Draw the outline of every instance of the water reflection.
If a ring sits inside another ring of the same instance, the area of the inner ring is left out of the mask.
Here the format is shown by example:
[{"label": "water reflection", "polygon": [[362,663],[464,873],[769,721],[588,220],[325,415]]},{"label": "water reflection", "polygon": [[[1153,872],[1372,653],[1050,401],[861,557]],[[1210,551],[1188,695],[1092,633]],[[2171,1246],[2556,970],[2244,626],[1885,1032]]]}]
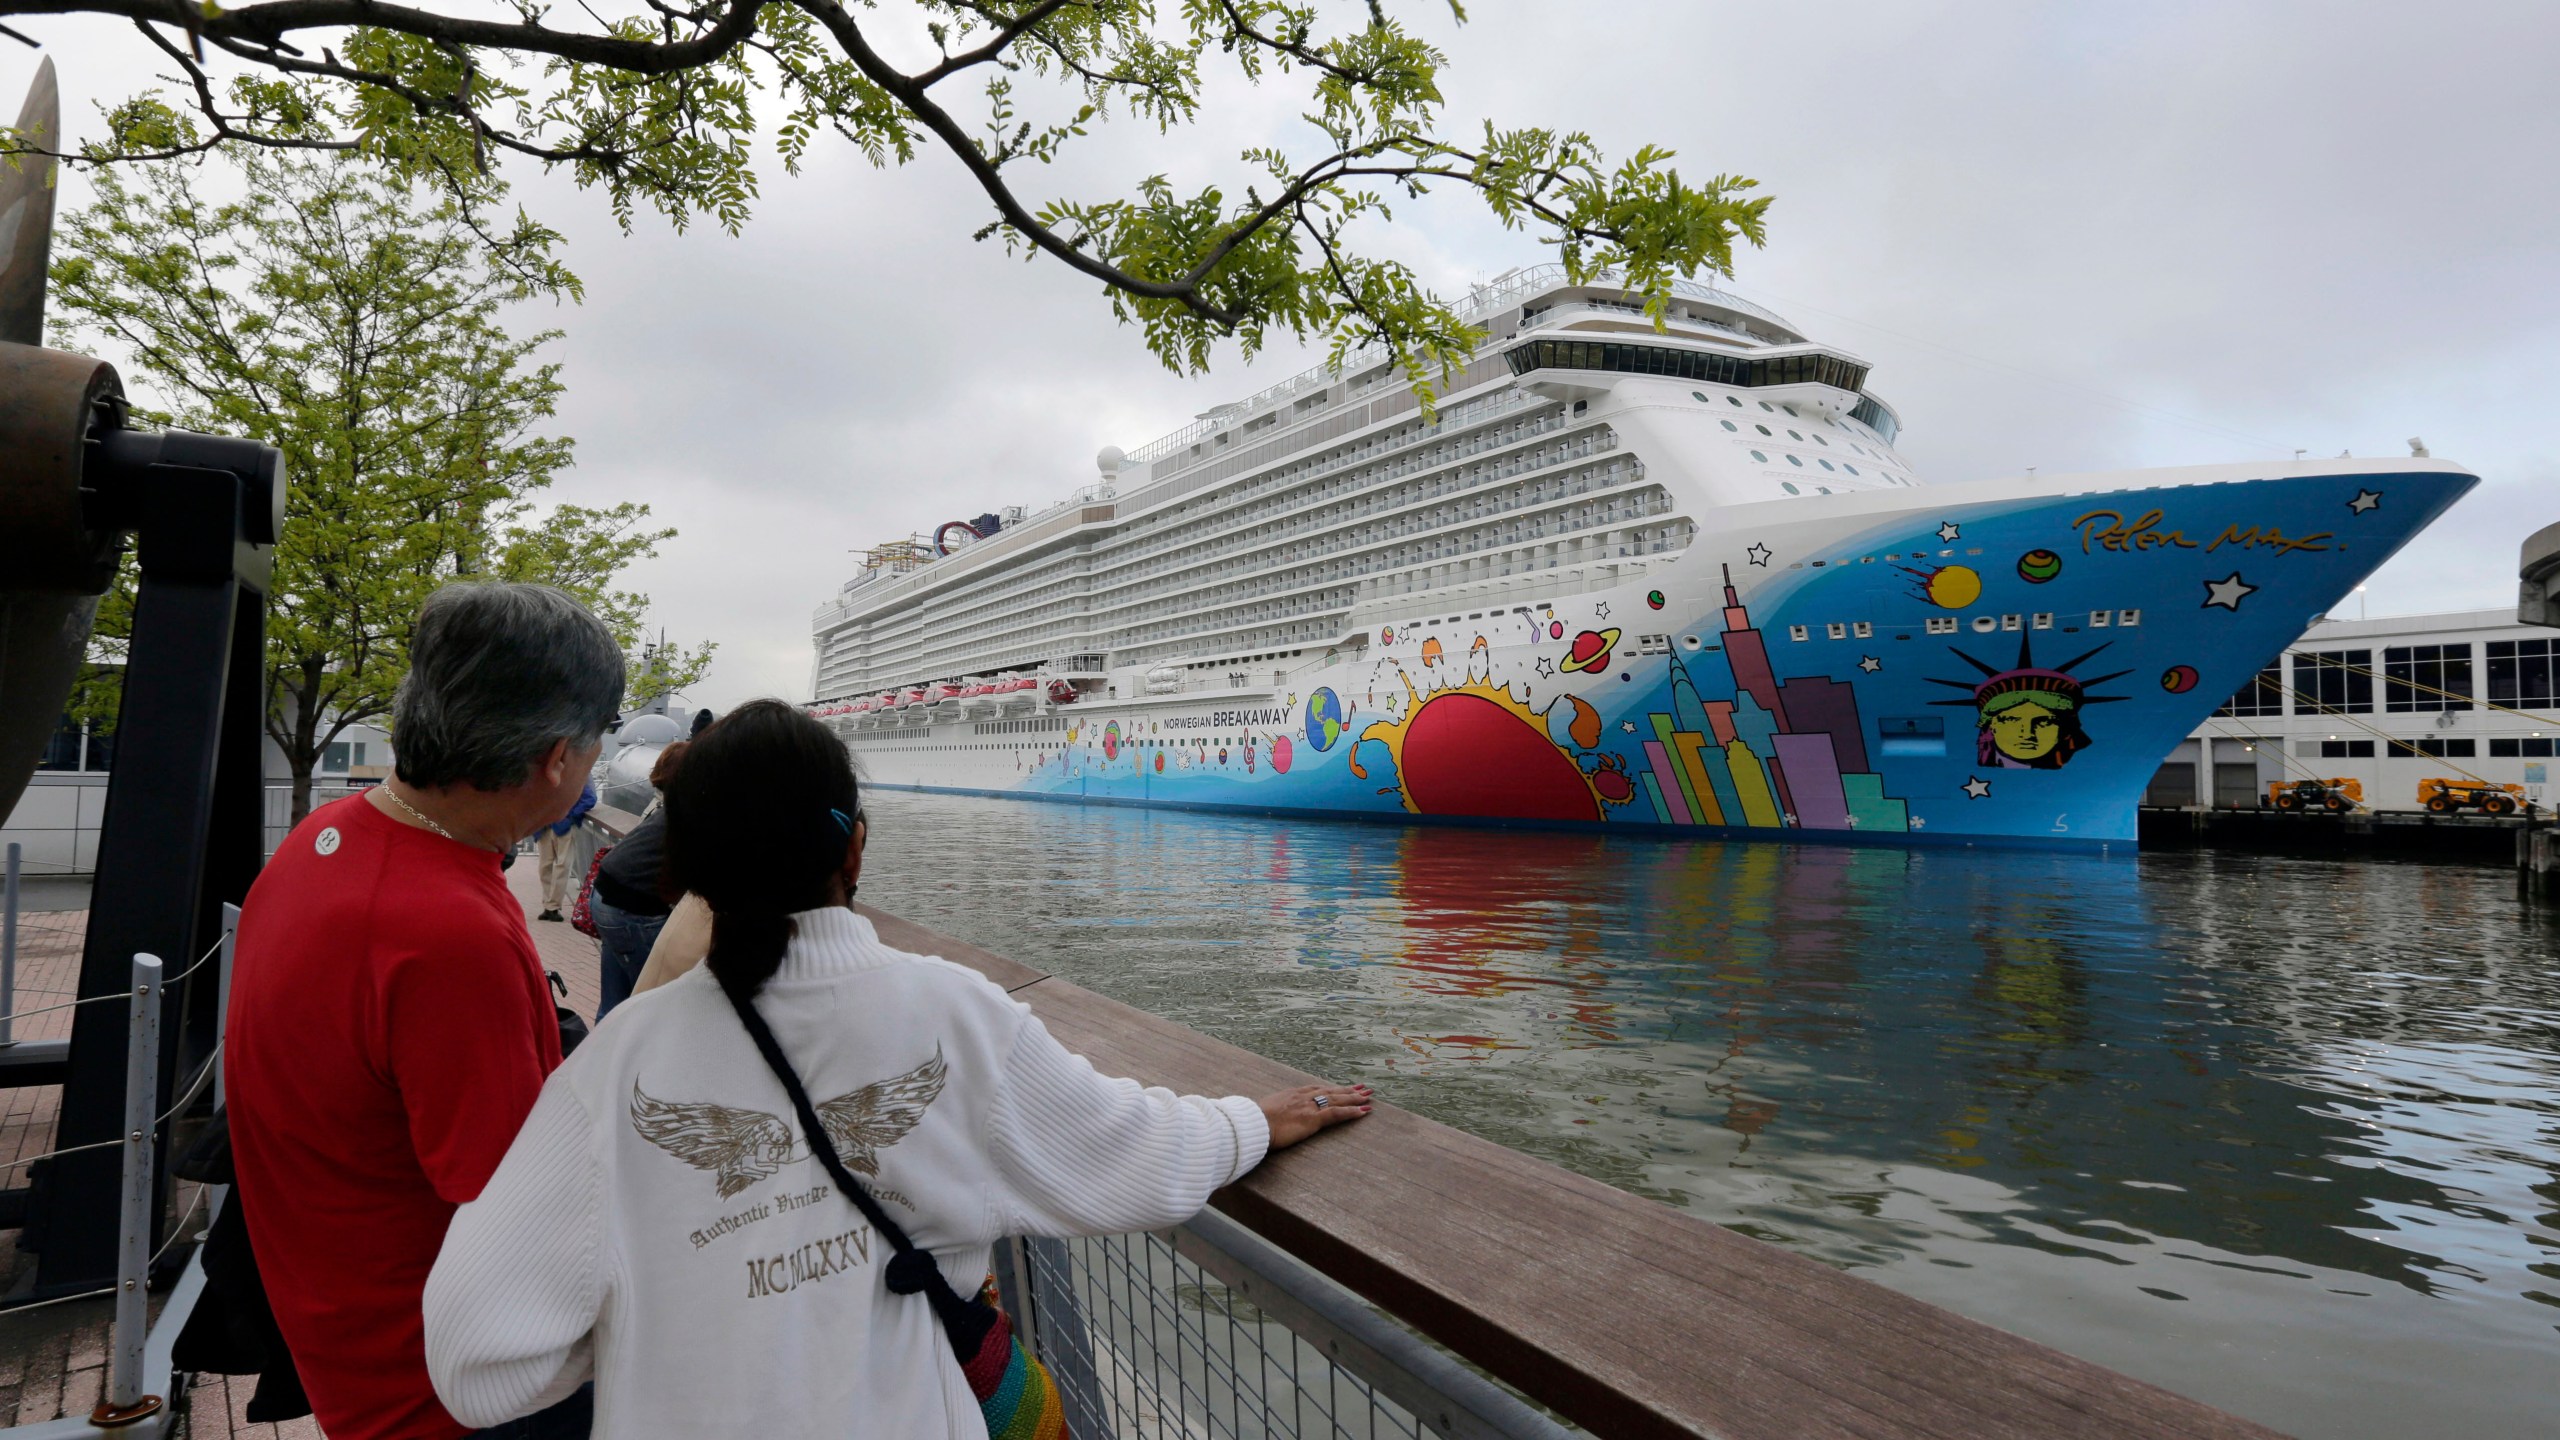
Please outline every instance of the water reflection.
[{"label": "water reflection", "polygon": [[2196,855],[2109,859],[2001,851],[1830,849],[1260,821],[936,797],[882,796],[866,898],[1240,1044],[1379,1089],[1400,1104],[2280,1426],[2314,1434],[2560,1434],[2549,1368],[2560,1311],[2560,992],[2549,917],[2521,907],[2498,871]]}]

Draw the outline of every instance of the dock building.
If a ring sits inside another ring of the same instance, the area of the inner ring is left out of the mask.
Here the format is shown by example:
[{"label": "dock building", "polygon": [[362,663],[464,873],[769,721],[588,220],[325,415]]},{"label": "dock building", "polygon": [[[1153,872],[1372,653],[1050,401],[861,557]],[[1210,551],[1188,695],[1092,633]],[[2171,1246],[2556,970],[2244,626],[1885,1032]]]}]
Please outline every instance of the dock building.
[{"label": "dock building", "polygon": [[2421,782],[2433,778],[2523,786],[2524,798],[2546,808],[2560,798],[2550,779],[2560,734],[2560,689],[2555,689],[2560,630],[2520,623],[2511,609],[2356,619],[2322,617],[2203,721],[2164,761],[2147,788],[2146,805],[2250,808],[2267,804],[2270,785],[2285,781],[2354,779],[2369,809],[2422,809]]}]

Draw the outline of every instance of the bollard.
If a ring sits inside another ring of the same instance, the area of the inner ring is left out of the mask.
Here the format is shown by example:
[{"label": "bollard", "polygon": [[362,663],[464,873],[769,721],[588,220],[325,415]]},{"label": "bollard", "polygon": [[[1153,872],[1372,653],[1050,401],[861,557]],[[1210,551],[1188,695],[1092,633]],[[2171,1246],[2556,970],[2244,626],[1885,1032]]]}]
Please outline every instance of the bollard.
[{"label": "bollard", "polygon": [[17,929],[20,898],[21,844],[10,841],[5,851],[5,874],[0,874],[0,1046],[14,1043],[13,1027]]},{"label": "bollard", "polygon": [[132,1423],[160,1410],[162,1398],[141,1393],[148,1322],[147,1270],[151,1238],[150,1213],[154,1176],[159,1040],[163,993],[161,960],[147,954],[136,954],[132,964],[133,985],[128,1023],[122,1182],[117,1275],[106,1392],[91,1416],[91,1424],[103,1427]]}]

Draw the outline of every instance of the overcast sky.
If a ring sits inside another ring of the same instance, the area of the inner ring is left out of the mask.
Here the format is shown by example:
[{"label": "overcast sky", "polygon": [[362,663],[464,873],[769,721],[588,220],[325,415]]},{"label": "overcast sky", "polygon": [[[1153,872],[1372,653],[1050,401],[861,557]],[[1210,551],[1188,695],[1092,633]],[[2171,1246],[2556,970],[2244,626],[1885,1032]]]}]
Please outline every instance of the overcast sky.
[{"label": "overcast sky", "polygon": [[[1684,171],[1744,173],[1776,197],[1767,248],[1742,256],[1734,288],[1874,362],[1870,385],[1904,417],[1903,449],[1934,480],[2259,458],[2405,454],[2407,436],[2479,471],[2485,483],[2371,582],[2373,614],[2512,605],[2516,540],[2560,516],[2560,450],[2549,437],[2560,376],[2560,286],[2554,283],[2560,8],[2547,4],[1726,4],[1473,0],[1465,27],[1424,3],[1398,6],[1449,48],[1452,125],[1541,123],[1589,130],[1614,156],[1648,141],[1677,149]],[[645,500],[682,535],[632,576],[673,638],[718,640],[721,658],[695,699],[721,708],[758,693],[806,698],[810,614],[848,575],[859,547],[1011,503],[1039,507],[1092,480],[1097,448],[1136,445],[1313,363],[1281,351],[1189,381],[1159,369],[1088,281],[968,239],[987,213],[944,154],[886,173],[824,146],[799,178],[768,169],[757,214],[741,237],[644,221],[625,238],[595,196],[527,171],[517,197],[568,235],[587,303],[523,318],[566,329],[564,432],[579,446],[559,500]],[[1229,175],[1244,146],[1306,142],[1287,84],[1257,92],[1222,86],[1208,122],[1170,138],[1123,126],[1034,191],[1106,195],[1157,169],[1181,185]],[[1376,241],[1447,290],[1545,256],[1454,191],[1411,206]],[[91,98],[120,98],[150,67],[121,28],[103,21],[23,20],[63,67],[70,128],[92,131]],[[0,49],[0,94],[21,93],[34,56]]]}]

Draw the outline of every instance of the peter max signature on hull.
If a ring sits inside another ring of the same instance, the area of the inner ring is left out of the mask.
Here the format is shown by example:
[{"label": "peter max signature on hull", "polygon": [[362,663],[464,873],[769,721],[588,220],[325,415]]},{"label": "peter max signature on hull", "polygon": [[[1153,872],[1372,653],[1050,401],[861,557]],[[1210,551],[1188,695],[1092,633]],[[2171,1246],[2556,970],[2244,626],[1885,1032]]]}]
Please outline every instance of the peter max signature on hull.
[{"label": "peter max signature on hull", "polygon": [[2083,554],[2104,550],[2119,553],[2140,553],[2162,548],[2200,549],[2209,554],[2228,546],[2239,549],[2264,548],[2283,554],[2330,551],[2335,532],[2319,532],[2302,536],[2286,536],[2279,527],[2231,524],[2209,542],[2201,544],[2187,537],[2181,529],[2161,529],[2166,513],[2155,507],[2128,522],[2122,512],[2110,509],[2090,510],[2070,523],[2080,534]]}]

